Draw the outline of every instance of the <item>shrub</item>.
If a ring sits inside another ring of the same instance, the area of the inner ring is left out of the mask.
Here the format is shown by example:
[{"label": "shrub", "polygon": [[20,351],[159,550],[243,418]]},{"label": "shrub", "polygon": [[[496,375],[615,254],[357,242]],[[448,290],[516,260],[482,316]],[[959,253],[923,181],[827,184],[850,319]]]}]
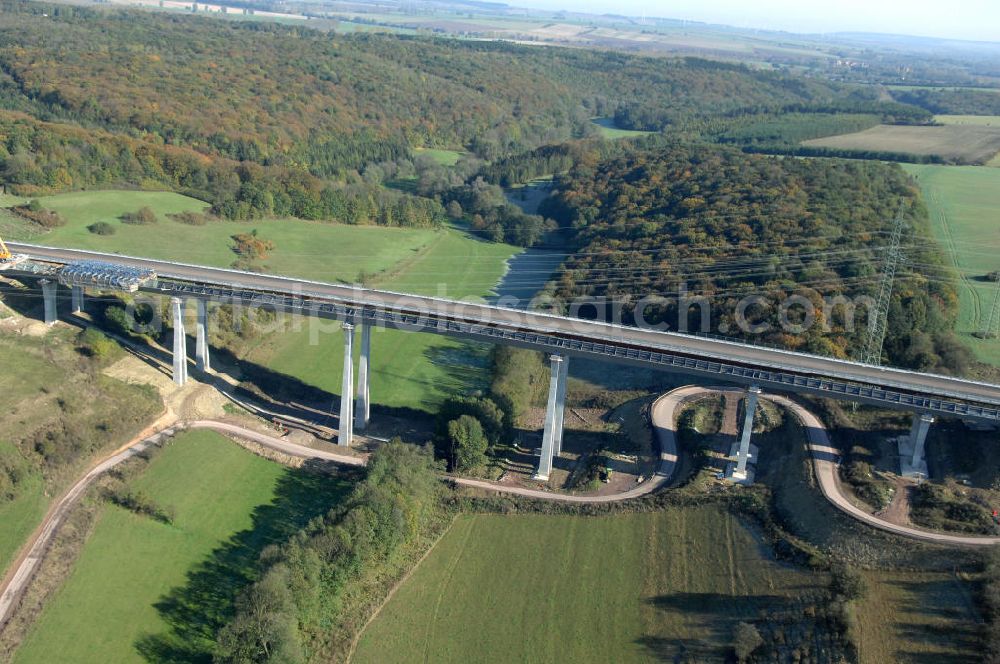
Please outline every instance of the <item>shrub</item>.
[{"label": "shrub", "polygon": [[104,322],[112,332],[128,337],[132,333],[134,322],[124,307],[118,306],[109,306],[104,309],[103,314]]},{"label": "shrub", "polygon": [[94,328],[87,328],[78,335],[78,344],[81,350],[95,359],[102,360],[112,357],[117,349],[117,344],[100,331]]},{"label": "shrub", "polygon": [[27,464],[16,447],[11,446],[10,452],[0,455],[0,504],[6,501],[14,499],[20,491],[22,482],[29,472]]},{"label": "shrub", "polygon": [[88,231],[94,234],[105,236],[112,235],[116,232],[116,228],[111,223],[101,221],[87,226]]},{"label": "shrub", "polygon": [[479,420],[469,415],[463,415],[448,423],[448,437],[450,454],[449,463],[455,470],[472,470],[485,464],[488,441]]},{"label": "shrub", "polygon": [[745,662],[749,658],[753,651],[763,644],[763,639],[755,626],[745,622],[739,622],[734,633],[733,647],[738,661]]},{"label": "shrub", "polygon": [[167,217],[176,222],[196,226],[204,226],[209,221],[210,217],[203,213],[188,211],[183,211],[185,212],[167,214]]},{"label": "shrub", "polygon": [[120,486],[105,490],[105,498],[115,504],[138,514],[148,516],[163,523],[169,524],[173,523],[175,516],[174,509],[161,507],[149,496],[141,491],[136,491],[124,486]]},{"label": "shrub", "polygon": [[123,223],[142,225],[152,224],[157,222],[157,218],[155,212],[149,206],[145,206],[134,212],[123,213],[120,218]]},{"label": "shrub", "polygon": [[864,596],[866,589],[864,578],[858,571],[845,565],[837,565],[831,571],[831,590],[835,595],[839,595],[848,601],[852,601],[860,599]]},{"label": "shrub", "polygon": [[267,572],[260,581],[243,590],[236,603],[236,617],[219,631],[213,661],[222,662],[243,663],[265,661],[290,663],[303,661],[297,621],[294,612],[294,597],[290,588],[291,577],[288,566],[279,563]]},{"label": "shrub", "polygon": [[65,220],[56,212],[43,208],[38,200],[34,199],[26,206],[15,207],[11,209],[18,215],[36,223],[44,228],[49,229],[59,227],[65,225]]},{"label": "shrub", "polygon": [[236,234],[230,237],[234,242],[232,249],[242,260],[250,261],[266,258],[269,252],[275,248],[275,244],[271,241],[262,239],[258,237],[258,231],[254,229],[249,233]]},{"label": "shrub", "polygon": [[[298,661],[301,656],[299,645],[307,638],[313,652],[346,647],[343,625],[351,625],[344,598],[356,596],[361,605],[378,606],[383,596],[381,584],[359,585],[361,577],[390,578],[402,554],[444,525],[443,486],[435,474],[439,468],[430,452],[395,439],[377,449],[370,458],[365,475],[342,504],[311,523],[279,547],[267,548],[260,557],[261,573],[244,591],[228,624],[218,630],[214,662],[227,663]],[[323,661],[343,661],[347,658],[332,655]]]},{"label": "shrub", "polygon": [[509,407],[511,420],[515,422],[527,413],[535,403],[544,403],[549,377],[549,369],[541,352],[498,345],[492,351],[492,381],[490,389],[491,394],[498,404],[502,402]]}]

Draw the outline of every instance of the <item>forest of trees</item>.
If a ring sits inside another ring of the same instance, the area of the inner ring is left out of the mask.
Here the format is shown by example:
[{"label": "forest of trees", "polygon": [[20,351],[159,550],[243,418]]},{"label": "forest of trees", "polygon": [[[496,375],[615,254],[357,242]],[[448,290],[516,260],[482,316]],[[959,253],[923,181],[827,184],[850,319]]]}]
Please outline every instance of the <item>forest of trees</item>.
[{"label": "forest of trees", "polygon": [[[589,117],[611,115],[640,103],[661,109],[673,124],[689,117],[774,111],[783,107],[827,107],[848,94],[878,104],[866,88],[846,89],[825,82],[695,59],[661,59],[587,50],[527,47],[503,43],[368,35],[338,36],[299,27],[264,23],[207,21],[192,16],[100,11],[5,1],[0,40],[0,67],[4,74],[0,94],[6,107],[33,111],[36,116],[143,133],[160,141],[238,160],[270,164],[304,163],[314,175],[329,176],[370,163],[399,159],[414,145],[464,146],[487,159],[592,132]],[[37,21],[37,14],[49,12],[48,21]]]},{"label": "forest of trees", "polygon": [[[856,357],[867,329],[866,308],[858,308],[854,330],[848,330],[842,308],[833,309],[827,332],[817,323],[801,334],[785,334],[780,327],[778,302],[792,294],[800,294],[822,309],[822,297],[874,295],[892,222],[901,209],[909,225],[905,240],[908,262],[898,275],[891,303],[885,352],[891,363],[923,370],[963,373],[972,359],[951,333],[957,310],[956,291],[935,244],[916,240],[927,232],[927,214],[910,179],[898,167],[874,162],[790,159],[744,154],[731,148],[681,145],[637,152],[591,165],[582,164],[557,179],[553,196],[543,203],[541,212],[554,219],[571,234],[573,254],[550,287],[564,301],[581,296],[605,296],[625,303],[624,320],[631,323],[635,301],[646,295],[674,296],[675,300],[651,305],[644,313],[645,322],[701,330],[701,307],[690,306],[687,324],[678,319],[677,294],[682,283],[691,295],[711,299],[711,329],[705,332],[745,335],[734,316],[737,302],[747,294],[762,293],[770,305],[747,310],[748,323],[769,322],[771,330],[755,340],[836,357]],[[608,316],[604,309],[589,315]]]},{"label": "forest of trees", "polygon": [[358,483],[346,500],[286,542],[263,550],[258,580],[244,589],[237,601],[235,615],[218,633],[214,662],[233,664],[250,664],[256,662],[342,661],[352,632],[346,627],[348,607],[364,606],[366,611],[377,605],[383,596],[370,597],[366,594],[389,592],[385,582],[364,584],[363,580],[388,576],[399,567],[406,549],[426,545],[422,540],[448,521],[442,505],[444,486],[435,474],[438,469],[430,450],[394,441],[379,447],[369,459],[363,480]]},{"label": "forest of trees", "polygon": [[[667,127],[689,136],[763,114],[862,112],[910,121],[926,110],[879,100],[867,89],[696,59],[649,58],[613,52],[519,46],[515,44],[382,35],[333,35],[301,27],[257,22],[213,21],[187,15],[106,10],[1,0],[0,41],[0,174],[14,192],[31,195],[94,187],[137,186],[175,189],[211,202],[215,214],[234,219],[280,216],[392,225],[428,225],[443,221],[443,205],[470,192],[432,190],[433,202],[383,188],[378,174],[413,172],[415,146],[463,148],[501,171],[516,168],[503,158],[544,146],[598,134],[591,117],[615,115],[624,126]],[[496,204],[491,209],[466,210],[492,238],[527,245],[539,240],[543,220],[525,218],[515,209]],[[569,162],[555,153],[545,169],[564,169]],[[511,179],[490,172],[485,180],[498,185]],[[639,117],[655,108],[656,119]]]},{"label": "forest of trees", "polygon": [[0,178],[13,193],[32,196],[76,189],[130,187],[176,190],[211,203],[214,214],[237,220],[276,216],[292,216],[307,219],[331,219],[344,223],[419,226],[435,225],[444,222],[444,209],[435,201],[372,185],[359,176],[340,182],[324,180],[294,167],[266,166],[219,157],[210,158],[191,149],[160,144],[102,130],[89,130],[67,124],[42,122],[22,113],[0,111]]},{"label": "forest of trees", "polygon": [[959,88],[944,88],[936,89],[915,88],[906,90],[894,90],[890,93],[897,101],[922,108],[933,114],[978,115],[1000,115],[1000,91],[993,89],[978,90]]}]

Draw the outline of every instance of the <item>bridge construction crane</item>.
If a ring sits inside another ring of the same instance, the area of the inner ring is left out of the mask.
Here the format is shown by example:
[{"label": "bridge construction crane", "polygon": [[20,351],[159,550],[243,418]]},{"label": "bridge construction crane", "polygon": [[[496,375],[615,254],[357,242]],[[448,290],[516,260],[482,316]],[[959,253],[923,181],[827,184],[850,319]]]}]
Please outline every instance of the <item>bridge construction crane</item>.
[{"label": "bridge construction crane", "polygon": [[26,259],[26,256],[19,254],[13,255],[0,237],[0,270],[20,262]]}]

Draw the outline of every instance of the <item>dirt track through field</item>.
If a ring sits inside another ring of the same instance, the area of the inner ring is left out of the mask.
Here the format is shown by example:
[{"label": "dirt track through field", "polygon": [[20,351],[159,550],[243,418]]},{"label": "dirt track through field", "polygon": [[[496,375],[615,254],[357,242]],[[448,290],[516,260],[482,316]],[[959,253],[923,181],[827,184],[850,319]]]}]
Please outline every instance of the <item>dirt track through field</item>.
[{"label": "dirt track through field", "polygon": [[979,291],[969,278],[959,260],[959,254],[949,216],[937,193],[930,193],[928,197],[933,207],[938,210],[940,217],[940,226],[947,244],[948,252],[951,262],[960,278],[962,286],[970,293],[970,300],[972,307],[971,325],[977,330],[984,323],[983,316],[983,306]]}]

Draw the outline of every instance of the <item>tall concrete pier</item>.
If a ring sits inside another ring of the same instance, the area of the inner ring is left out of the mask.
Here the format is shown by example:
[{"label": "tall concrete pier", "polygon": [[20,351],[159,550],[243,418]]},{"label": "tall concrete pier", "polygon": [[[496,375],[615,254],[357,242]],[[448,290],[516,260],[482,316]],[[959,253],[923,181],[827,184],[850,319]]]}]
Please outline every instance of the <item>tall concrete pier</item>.
[{"label": "tall concrete pier", "polygon": [[371,342],[371,327],[364,323],[359,323],[360,335],[360,353],[358,370],[356,410],[354,428],[359,431],[365,430],[369,424],[370,416],[370,364]]},{"label": "tall concrete pier", "polygon": [[175,297],[171,301],[173,336],[173,377],[174,383],[181,386],[185,384],[188,376],[187,371],[186,339],[183,315],[184,299]]},{"label": "tall concrete pier", "polygon": [[561,438],[561,421],[559,413],[564,410],[565,388],[563,383],[566,375],[563,368],[566,358],[559,354],[551,354],[550,359],[551,366],[549,392],[540,458],[534,479],[544,481],[548,480],[552,470],[552,464],[557,438]]},{"label": "tall concrete pier", "polygon": [[57,305],[56,300],[58,283],[47,279],[43,279],[39,281],[41,287],[43,296],[44,322],[49,325],[55,324],[57,318]]},{"label": "tall concrete pier", "polygon": [[353,434],[353,407],[354,403],[353,388],[353,336],[354,324],[344,323],[342,327],[344,338],[344,354],[341,401],[339,416],[338,446],[350,446]]},{"label": "tall concrete pier", "polygon": [[197,299],[196,341],[196,366],[199,371],[205,372],[209,371],[211,367],[208,340],[208,301],[201,299]]}]

